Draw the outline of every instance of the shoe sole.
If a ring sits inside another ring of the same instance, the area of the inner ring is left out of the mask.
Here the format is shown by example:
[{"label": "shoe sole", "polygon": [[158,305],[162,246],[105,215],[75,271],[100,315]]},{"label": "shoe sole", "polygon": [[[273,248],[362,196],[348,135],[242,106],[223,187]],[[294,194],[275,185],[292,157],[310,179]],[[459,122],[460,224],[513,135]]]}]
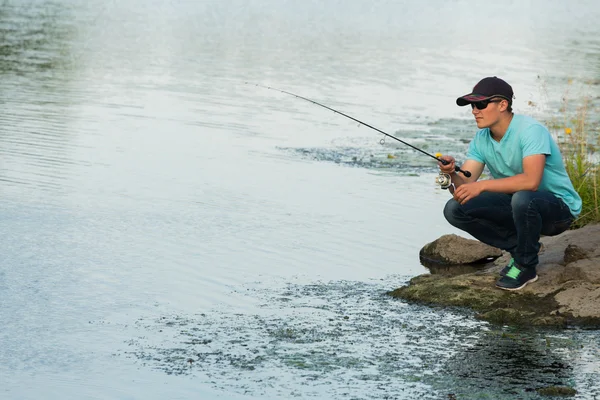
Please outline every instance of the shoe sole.
[{"label": "shoe sole", "polygon": [[514,288],[509,288],[503,287],[496,285],[496,287],[503,290],[512,291],[516,291],[521,289],[525,287],[527,284],[532,283],[537,281],[539,277],[536,275],[535,277],[526,282],[522,285],[518,287]]}]

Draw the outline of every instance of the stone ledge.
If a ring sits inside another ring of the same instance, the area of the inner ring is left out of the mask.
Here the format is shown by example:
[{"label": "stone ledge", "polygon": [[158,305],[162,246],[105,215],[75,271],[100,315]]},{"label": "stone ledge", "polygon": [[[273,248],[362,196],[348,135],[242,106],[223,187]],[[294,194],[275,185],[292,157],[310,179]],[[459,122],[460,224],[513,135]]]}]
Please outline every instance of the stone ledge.
[{"label": "stone ledge", "polygon": [[539,280],[516,292],[509,292],[498,289],[494,286],[499,271],[507,263],[510,256],[505,254],[493,263],[489,263],[478,270],[452,276],[437,274],[424,274],[411,279],[408,285],[389,292],[391,296],[413,302],[436,305],[466,307],[476,311],[478,318],[495,323],[515,325],[550,326],[564,327],[571,326],[581,326],[600,328],[600,224],[594,224],[553,237],[542,237],[542,242],[546,250],[541,254],[538,269]]}]

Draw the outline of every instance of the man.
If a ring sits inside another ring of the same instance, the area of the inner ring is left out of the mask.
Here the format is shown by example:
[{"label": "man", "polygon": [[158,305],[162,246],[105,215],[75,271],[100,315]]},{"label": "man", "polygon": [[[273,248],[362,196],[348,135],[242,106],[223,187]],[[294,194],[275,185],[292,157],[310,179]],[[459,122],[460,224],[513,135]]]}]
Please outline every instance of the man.
[{"label": "man", "polygon": [[[503,80],[496,77],[486,77],[476,84],[472,92],[457,99],[456,103],[460,106],[471,105],[476,124],[479,129],[470,144],[465,162],[460,169],[472,172],[469,178],[455,172],[455,158],[448,156],[441,157],[449,164],[439,163],[440,171],[451,175],[453,197],[445,206],[444,215],[450,224],[467,232],[482,242],[509,252],[513,258],[500,274],[495,286],[507,290],[518,290],[538,279],[536,271],[541,235],[553,236],[566,231],[581,211],[581,199],[575,190],[565,169],[559,148],[546,128],[534,119],[523,115],[515,115],[512,110],[513,91],[511,86]],[[493,179],[478,180],[486,165]]]}]

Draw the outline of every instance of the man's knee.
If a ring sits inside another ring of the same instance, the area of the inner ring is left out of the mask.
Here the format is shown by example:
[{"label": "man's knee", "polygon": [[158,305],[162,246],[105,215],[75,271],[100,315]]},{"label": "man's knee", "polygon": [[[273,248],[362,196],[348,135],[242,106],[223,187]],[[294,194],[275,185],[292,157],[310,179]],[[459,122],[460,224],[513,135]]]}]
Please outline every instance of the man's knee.
[{"label": "man's knee", "polygon": [[453,198],[449,200],[448,201],[445,206],[443,212],[446,219],[450,224],[455,225],[455,221],[456,221],[461,212],[461,205]]},{"label": "man's knee", "polygon": [[531,191],[518,191],[513,194],[511,201],[511,206],[513,210],[513,213],[521,213],[525,212],[530,205],[534,198],[535,192]]}]

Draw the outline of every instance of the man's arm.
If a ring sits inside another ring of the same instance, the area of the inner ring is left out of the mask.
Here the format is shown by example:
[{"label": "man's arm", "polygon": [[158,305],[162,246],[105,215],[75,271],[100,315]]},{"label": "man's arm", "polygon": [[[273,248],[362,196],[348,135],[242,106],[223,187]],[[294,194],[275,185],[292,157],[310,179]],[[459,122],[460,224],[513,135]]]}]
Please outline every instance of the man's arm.
[{"label": "man's arm", "polygon": [[542,154],[537,154],[523,158],[523,173],[510,177],[498,179],[485,180],[469,183],[464,183],[453,192],[454,197],[460,204],[464,204],[471,199],[485,191],[489,192],[504,193],[510,194],[524,190],[536,191],[540,184],[543,176],[546,155]]},{"label": "man's arm", "polygon": [[452,181],[456,188],[465,183],[476,182],[482,174],[485,164],[478,162],[474,160],[466,160],[462,165],[460,169],[471,172],[471,176],[468,178],[463,175],[464,174],[454,172],[453,174],[450,174]]},{"label": "man's arm", "polygon": [[541,182],[543,176],[546,158],[546,155],[542,154],[537,154],[523,158],[523,173],[511,177],[481,181],[483,191],[503,193],[511,194],[521,190],[535,191],[537,190]]}]

